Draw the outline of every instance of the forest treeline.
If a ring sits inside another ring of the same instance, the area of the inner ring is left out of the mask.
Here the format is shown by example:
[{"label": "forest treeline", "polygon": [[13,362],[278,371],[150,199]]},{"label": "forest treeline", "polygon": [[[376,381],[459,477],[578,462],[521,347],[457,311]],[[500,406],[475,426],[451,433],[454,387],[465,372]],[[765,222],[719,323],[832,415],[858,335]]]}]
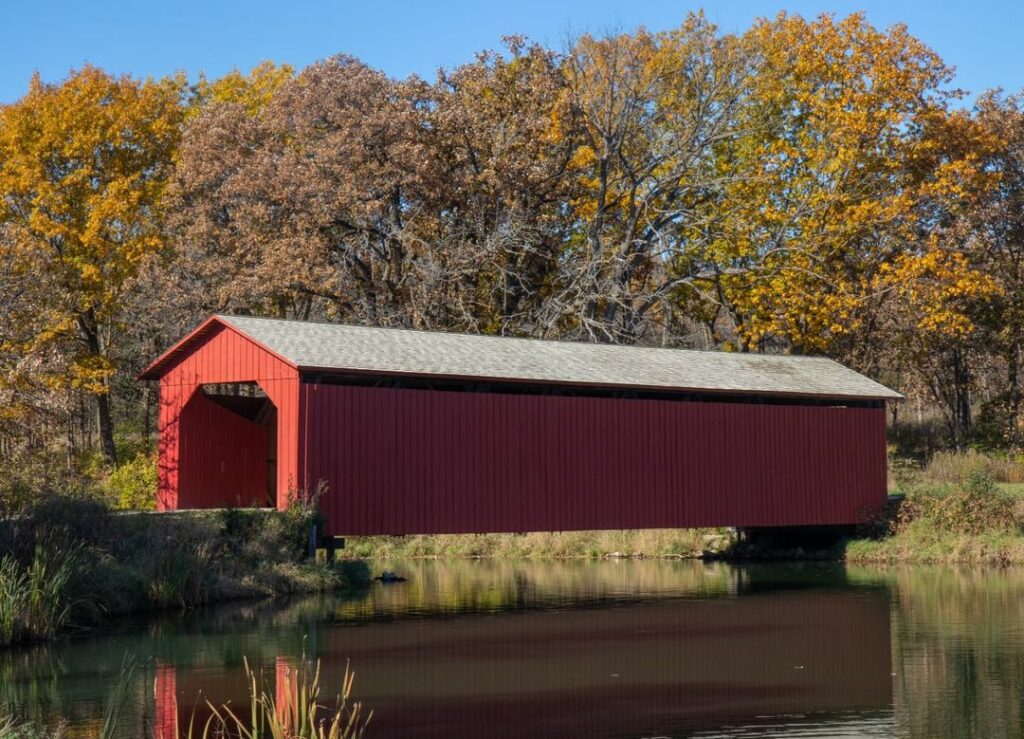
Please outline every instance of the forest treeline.
[{"label": "forest treeline", "polygon": [[152,425],[155,391],[133,379],[147,361],[211,312],[228,312],[505,335],[727,350],[827,354],[902,391],[911,399],[897,413],[936,415],[950,443],[1016,446],[1021,442],[1021,336],[1024,308],[1024,100],[995,90],[969,100],[952,86],[952,68],[902,26],[878,30],[862,15],[810,19],[784,14],[736,34],[722,33],[698,14],[671,31],[580,36],[557,50],[517,37],[429,80],[392,78],[350,56],[336,56],[300,70],[270,62],[216,79],[137,79],[86,66],[56,84],[33,79],[24,98],[0,108],[0,451],[10,475],[48,458],[43,470],[107,468],[144,447]]}]

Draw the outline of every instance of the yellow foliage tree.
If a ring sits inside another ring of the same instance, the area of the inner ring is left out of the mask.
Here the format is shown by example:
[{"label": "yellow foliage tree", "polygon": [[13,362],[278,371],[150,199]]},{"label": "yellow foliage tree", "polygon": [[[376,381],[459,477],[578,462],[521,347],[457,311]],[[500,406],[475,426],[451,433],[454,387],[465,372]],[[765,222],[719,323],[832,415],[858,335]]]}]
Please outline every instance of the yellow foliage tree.
[{"label": "yellow foliage tree", "polygon": [[923,120],[921,144],[913,169],[923,174],[918,191],[918,223],[922,236],[916,248],[881,271],[879,285],[893,292],[887,330],[894,358],[907,367],[944,411],[953,441],[963,444],[972,425],[972,393],[977,377],[999,366],[998,356],[1006,373],[1005,393],[990,394],[980,413],[990,441],[999,434],[999,443],[1020,444],[1021,432],[1018,426],[1021,398],[1019,379],[1022,311],[1019,222],[1020,212],[1021,116],[1015,99],[987,93],[979,101],[976,109],[937,113]]},{"label": "yellow foliage tree", "polygon": [[295,76],[295,68],[287,64],[277,64],[271,61],[264,61],[254,67],[246,74],[236,69],[210,82],[205,76],[201,76],[195,90],[192,111],[198,112],[202,105],[212,103],[238,103],[251,115],[256,115],[269,104],[278,90]]},{"label": "yellow foliage tree", "polygon": [[[7,269],[5,288],[15,295],[0,335],[0,355],[48,358],[36,366],[42,374],[29,380],[54,388],[68,386],[82,389],[96,397],[97,419],[104,456],[113,463],[115,455],[108,383],[115,368],[115,350],[126,290],[140,263],[163,247],[159,207],[165,177],[178,141],[182,113],[180,80],[142,81],[110,75],[94,67],[84,67],[59,84],[45,84],[36,75],[23,99],[0,110],[0,233],[0,259]],[[5,376],[8,382],[25,381],[13,371]]]},{"label": "yellow foliage tree", "polygon": [[900,26],[879,32],[859,13],[840,20],[824,15],[812,21],[784,14],[758,23],[744,36],[757,69],[737,127],[744,134],[719,145],[717,157],[724,185],[716,239],[709,252],[717,274],[704,288],[729,305],[741,349],[776,344],[799,351],[828,352],[852,359],[857,353],[851,337],[859,335],[862,347],[885,298],[879,283],[882,265],[891,265],[920,239],[918,175],[913,165],[926,143],[921,135],[922,119],[943,113],[948,96],[942,90],[951,73],[938,56]]}]

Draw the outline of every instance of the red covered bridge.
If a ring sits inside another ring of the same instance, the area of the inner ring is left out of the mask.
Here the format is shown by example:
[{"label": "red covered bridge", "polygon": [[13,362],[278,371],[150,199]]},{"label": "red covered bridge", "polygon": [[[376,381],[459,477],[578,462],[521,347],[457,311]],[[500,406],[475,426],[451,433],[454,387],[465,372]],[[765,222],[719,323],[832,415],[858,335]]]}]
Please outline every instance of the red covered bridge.
[{"label": "red covered bridge", "polygon": [[884,504],[886,493],[885,402],[900,395],[829,359],[630,347],[372,328],[233,316],[213,316],[156,360],[140,377],[160,381],[159,509],[287,505],[290,491],[325,486],[321,504],[331,535],[541,531],[713,526],[772,527],[855,523]]}]

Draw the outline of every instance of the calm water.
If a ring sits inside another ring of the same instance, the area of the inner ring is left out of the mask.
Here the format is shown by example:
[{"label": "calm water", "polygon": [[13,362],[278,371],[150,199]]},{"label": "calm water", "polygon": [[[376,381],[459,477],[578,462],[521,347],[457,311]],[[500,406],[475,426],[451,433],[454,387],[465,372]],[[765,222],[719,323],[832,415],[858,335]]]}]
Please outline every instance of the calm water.
[{"label": "calm water", "polygon": [[834,565],[749,566],[659,561],[525,563],[461,561],[382,563],[410,577],[405,584],[379,585],[358,598],[308,598],[282,603],[233,606],[121,624],[116,631],[0,655],[0,703],[18,715],[52,723],[61,717],[72,723],[72,736],[95,736],[124,654],[134,654],[140,663],[127,710],[124,737],[139,737],[202,713],[204,701],[244,700],[243,656],[260,667],[268,684],[305,654],[323,659],[326,685],[336,685],[348,659],[356,672],[355,696],[374,712],[368,737],[779,737],[1024,737],[1024,570],[874,569]]}]

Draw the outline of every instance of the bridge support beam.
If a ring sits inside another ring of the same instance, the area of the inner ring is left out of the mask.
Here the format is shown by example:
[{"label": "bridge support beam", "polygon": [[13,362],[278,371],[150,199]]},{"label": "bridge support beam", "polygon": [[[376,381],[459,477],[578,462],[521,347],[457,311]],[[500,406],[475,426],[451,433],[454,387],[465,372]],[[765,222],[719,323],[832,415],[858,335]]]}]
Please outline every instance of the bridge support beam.
[{"label": "bridge support beam", "polygon": [[805,552],[836,550],[841,544],[855,535],[857,526],[847,525],[827,526],[757,527],[737,529],[741,550],[755,556],[790,555],[798,550]]}]

